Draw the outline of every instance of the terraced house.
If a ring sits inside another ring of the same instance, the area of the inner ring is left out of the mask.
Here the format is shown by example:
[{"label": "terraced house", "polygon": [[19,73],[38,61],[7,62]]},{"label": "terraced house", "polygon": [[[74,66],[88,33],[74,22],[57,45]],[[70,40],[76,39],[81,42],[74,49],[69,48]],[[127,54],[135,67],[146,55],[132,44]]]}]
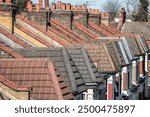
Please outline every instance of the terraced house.
[{"label": "terraced house", "polygon": [[124,32],[124,28],[126,15],[124,8],[120,11],[118,29],[122,30],[121,32],[114,27],[109,18],[109,14],[100,12],[98,9],[87,9],[86,5],[72,5],[69,3],[63,3],[59,1],[50,5],[48,0],[45,0],[45,4],[43,6],[43,0],[39,0],[39,3],[35,5],[29,0],[27,2],[27,7],[21,13],[17,13],[15,1],[5,0],[7,1],[0,1],[0,77],[0,99],[35,99],[40,100],[44,99],[49,100],[66,100],[70,99],[81,100],[119,100],[126,99],[130,100],[147,99],[149,94],[148,91],[148,58],[149,48],[145,40],[145,35],[128,33]]}]

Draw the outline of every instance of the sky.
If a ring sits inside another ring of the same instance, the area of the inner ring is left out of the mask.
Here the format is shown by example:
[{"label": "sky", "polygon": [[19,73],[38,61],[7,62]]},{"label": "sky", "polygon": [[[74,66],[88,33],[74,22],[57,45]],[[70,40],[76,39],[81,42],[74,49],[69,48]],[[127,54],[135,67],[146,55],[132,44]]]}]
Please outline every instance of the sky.
[{"label": "sky", "polygon": [[[89,4],[88,2],[89,6],[87,7],[96,8],[94,9],[99,9],[100,8],[100,4],[101,6],[106,0],[60,0],[65,3],[70,3],[74,5],[75,4],[84,4],[87,2],[85,1],[89,1]],[[33,0],[33,2],[37,3],[39,0]],[[56,1],[58,0],[49,0],[51,2]]]}]

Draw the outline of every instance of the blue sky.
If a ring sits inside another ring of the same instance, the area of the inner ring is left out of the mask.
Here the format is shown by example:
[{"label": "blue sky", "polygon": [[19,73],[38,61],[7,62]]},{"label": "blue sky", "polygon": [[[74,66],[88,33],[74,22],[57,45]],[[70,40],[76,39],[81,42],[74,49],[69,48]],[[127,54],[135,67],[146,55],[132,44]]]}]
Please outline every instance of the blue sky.
[{"label": "blue sky", "polygon": [[[92,5],[89,5],[89,7],[96,8],[100,8],[100,4],[101,5],[107,0],[60,0],[65,3],[78,4],[83,4],[87,2],[85,1],[91,1],[88,3]],[[39,0],[33,0],[33,2],[37,3]],[[50,2],[54,1],[58,1],[56,0],[49,0]]]}]

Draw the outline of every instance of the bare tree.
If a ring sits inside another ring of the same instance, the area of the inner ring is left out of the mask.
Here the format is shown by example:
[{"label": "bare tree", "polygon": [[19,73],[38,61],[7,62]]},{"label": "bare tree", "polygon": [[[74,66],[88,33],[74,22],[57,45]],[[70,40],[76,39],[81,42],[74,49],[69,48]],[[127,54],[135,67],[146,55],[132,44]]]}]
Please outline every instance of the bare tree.
[{"label": "bare tree", "polygon": [[122,5],[122,2],[118,0],[106,0],[106,1],[101,7],[102,10],[109,13],[110,15],[110,19],[112,22],[119,11]]},{"label": "bare tree", "polygon": [[144,21],[148,21],[149,9],[149,0],[127,0],[126,3],[127,13],[129,18],[130,18],[134,21],[139,21],[140,22]]}]

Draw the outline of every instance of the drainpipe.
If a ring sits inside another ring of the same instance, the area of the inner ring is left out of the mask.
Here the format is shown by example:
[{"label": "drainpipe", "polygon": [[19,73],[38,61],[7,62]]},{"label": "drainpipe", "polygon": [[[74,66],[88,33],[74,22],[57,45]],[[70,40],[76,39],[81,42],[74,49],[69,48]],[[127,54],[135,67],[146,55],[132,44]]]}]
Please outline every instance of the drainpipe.
[{"label": "drainpipe", "polygon": [[13,5],[12,14],[12,35],[14,32],[14,28],[15,18],[17,10],[18,9],[14,6]]}]

